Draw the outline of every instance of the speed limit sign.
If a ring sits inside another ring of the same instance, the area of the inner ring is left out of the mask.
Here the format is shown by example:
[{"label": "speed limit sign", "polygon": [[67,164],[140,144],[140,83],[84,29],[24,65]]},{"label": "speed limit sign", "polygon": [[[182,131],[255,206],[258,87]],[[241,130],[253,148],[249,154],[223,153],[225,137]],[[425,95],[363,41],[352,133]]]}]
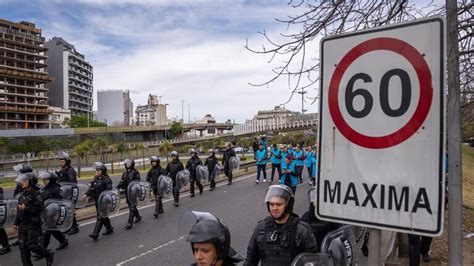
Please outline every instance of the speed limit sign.
[{"label": "speed limit sign", "polygon": [[320,219],[384,229],[388,229],[425,235],[438,235],[442,233],[444,205],[445,114],[444,71],[445,63],[445,39],[444,20],[440,16],[324,38],[321,42],[321,75],[319,149],[318,197],[316,213]]}]

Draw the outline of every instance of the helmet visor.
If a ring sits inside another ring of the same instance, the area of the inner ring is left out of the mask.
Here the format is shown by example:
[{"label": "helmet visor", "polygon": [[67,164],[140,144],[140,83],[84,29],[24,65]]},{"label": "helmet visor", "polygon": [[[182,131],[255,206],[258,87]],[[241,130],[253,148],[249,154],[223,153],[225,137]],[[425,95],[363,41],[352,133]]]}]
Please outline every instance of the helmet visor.
[{"label": "helmet visor", "polygon": [[271,201],[275,198],[281,198],[285,200],[285,204],[288,204],[289,200],[293,197],[293,194],[292,189],[284,185],[273,185],[268,188],[266,193],[264,202],[267,203]]}]

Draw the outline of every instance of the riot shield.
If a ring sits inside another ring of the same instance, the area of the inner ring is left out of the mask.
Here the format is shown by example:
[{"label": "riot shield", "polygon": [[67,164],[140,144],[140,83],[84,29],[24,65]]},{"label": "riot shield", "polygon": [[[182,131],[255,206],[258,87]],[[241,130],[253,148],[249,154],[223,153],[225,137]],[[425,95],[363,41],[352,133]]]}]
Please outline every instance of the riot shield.
[{"label": "riot shield", "polygon": [[291,264],[291,266],[318,266],[322,265],[327,266],[334,266],[333,260],[332,259],[328,254],[316,253],[299,253],[294,259]]},{"label": "riot shield", "polygon": [[43,220],[42,229],[50,231],[60,231],[64,232],[68,230],[72,227],[74,216],[74,204],[71,200],[59,199],[49,199],[44,202],[44,208],[41,214],[42,222]]},{"label": "riot shield", "polygon": [[207,166],[199,165],[196,169],[196,178],[200,181],[204,181],[208,179],[209,175],[209,171]]},{"label": "riot shield", "polygon": [[217,177],[220,173],[221,171],[221,167],[217,164],[216,164],[213,170],[212,176],[213,178]]},{"label": "riot shield", "polygon": [[190,172],[187,170],[183,170],[179,172],[178,171],[176,178],[176,186],[178,190],[180,190],[184,187],[188,185],[190,178]]},{"label": "riot shield", "polygon": [[60,182],[60,188],[61,196],[63,199],[70,200],[75,204],[75,208],[78,209],[83,208],[87,206],[89,202],[87,198],[85,200],[83,197],[87,191],[88,190],[88,186],[83,184],[68,182]]},{"label": "riot shield", "polygon": [[345,225],[333,231],[328,233],[322,242],[321,248],[321,252],[330,255],[333,261],[335,266],[344,265],[351,265],[354,261],[355,240],[355,236],[353,226]]},{"label": "riot shield", "polygon": [[130,204],[136,206],[143,206],[149,203],[150,201],[150,183],[146,181],[133,181],[131,182],[130,182],[127,188],[127,198]]},{"label": "riot shield", "polygon": [[5,228],[10,227],[14,223],[17,212],[17,210],[18,200],[14,199],[11,199],[7,200],[0,200],[0,228]]},{"label": "riot shield", "polygon": [[107,190],[102,192],[99,197],[97,201],[97,205],[99,217],[106,218],[116,213],[120,210],[120,193],[115,189],[113,190]]},{"label": "riot shield", "polygon": [[169,194],[171,190],[172,186],[172,181],[170,177],[168,176],[162,175],[160,176],[159,177],[157,183],[157,193],[160,197],[164,197],[165,194]]},{"label": "riot shield", "polygon": [[238,170],[240,166],[240,159],[237,157],[235,156],[231,156],[229,160],[229,164],[230,170]]}]

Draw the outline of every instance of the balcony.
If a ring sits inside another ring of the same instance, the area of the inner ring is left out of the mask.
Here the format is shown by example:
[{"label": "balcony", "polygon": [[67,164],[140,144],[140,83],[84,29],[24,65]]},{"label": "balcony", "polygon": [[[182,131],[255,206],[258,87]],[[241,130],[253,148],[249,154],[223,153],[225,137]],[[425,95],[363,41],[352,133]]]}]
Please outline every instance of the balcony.
[{"label": "balcony", "polygon": [[27,33],[22,32],[17,30],[9,29],[1,27],[0,28],[0,32],[13,35],[14,36],[16,36],[28,39],[34,40],[40,42],[44,42],[46,38],[35,35]]}]

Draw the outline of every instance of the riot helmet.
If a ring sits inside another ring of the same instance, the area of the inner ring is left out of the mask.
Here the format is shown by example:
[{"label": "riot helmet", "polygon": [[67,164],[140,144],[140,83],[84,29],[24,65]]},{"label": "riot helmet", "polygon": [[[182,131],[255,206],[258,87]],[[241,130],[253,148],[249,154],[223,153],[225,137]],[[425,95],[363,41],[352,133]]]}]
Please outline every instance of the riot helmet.
[{"label": "riot helmet", "polygon": [[67,152],[61,151],[58,156],[58,157],[60,161],[64,160],[65,161],[65,165],[68,166],[71,164],[71,160],[70,156],[66,153]]},{"label": "riot helmet", "polygon": [[170,153],[170,157],[176,157],[177,160],[179,157],[179,155],[177,151],[173,151]]},{"label": "riot helmet", "polygon": [[214,155],[215,155],[215,150],[213,149],[209,149],[208,153]]},{"label": "riot helmet", "polygon": [[22,174],[29,173],[33,172],[33,170],[31,166],[27,165],[20,164],[18,165],[13,166],[14,171],[18,173],[18,174]]},{"label": "riot helmet", "polygon": [[152,155],[154,156],[151,156],[149,160],[150,160],[150,163],[155,162],[156,162],[158,166],[160,164],[160,160],[158,156]]},{"label": "riot helmet", "polygon": [[132,159],[126,159],[124,162],[125,168],[128,169],[134,169],[135,165],[135,161]]},{"label": "riot helmet", "polygon": [[27,172],[29,173],[20,174],[15,180],[16,183],[22,185],[22,189],[23,187],[22,183],[23,184],[26,181],[28,181],[28,187],[32,187],[31,186],[36,183],[34,183],[34,179],[36,179],[36,176],[31,172]]},{"label": "riot helmet", "polygon": [[285,185],[280,184],[278,185],[273,185],[268,187],[266,193],[264,202],[267,204],[267,209],[270,213],[270,201],[274,198],[276,197],[284,199],[285,203],[285,208],[284,213],[288,214],[292,212],[293,211],[294,199],[294,194],[293,190],[289,187]]},{"label": "riot helmet", "polygon": [[107,173],[107,169],[106,165],[101,162],[96,162],[93,164],[93,168],[96,170],[100,170],[102,175],[106,175]]}]

